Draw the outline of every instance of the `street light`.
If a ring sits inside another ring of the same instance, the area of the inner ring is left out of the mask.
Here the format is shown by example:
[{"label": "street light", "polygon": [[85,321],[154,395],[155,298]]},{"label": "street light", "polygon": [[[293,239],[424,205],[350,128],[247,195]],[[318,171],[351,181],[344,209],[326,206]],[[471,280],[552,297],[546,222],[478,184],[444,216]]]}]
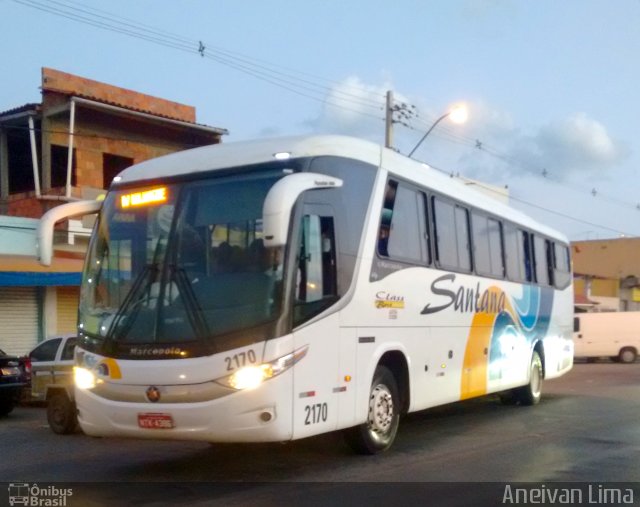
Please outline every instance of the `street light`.
[{"label": "street light", "polygon": [[409,154],[408,157],[411,158],[413,154],[426,138],[439,123],[445,118],[449,117],[452,122],[457,124],[461,124],[467,121],[468,116],[468,112],[466,106],[462,104],[455,106],[447,112],[438,118],[431,126],[420,140]]}]

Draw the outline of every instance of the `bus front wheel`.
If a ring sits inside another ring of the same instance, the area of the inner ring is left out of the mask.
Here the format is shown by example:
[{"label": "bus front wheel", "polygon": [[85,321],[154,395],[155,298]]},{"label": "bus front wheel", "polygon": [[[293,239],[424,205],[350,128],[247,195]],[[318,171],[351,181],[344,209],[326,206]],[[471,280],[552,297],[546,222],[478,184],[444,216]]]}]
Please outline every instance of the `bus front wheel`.
[{"label": "bus front wheel", "polygon": [[387,450],[392,444],[398,431],[400,411],[400,401],[397,384],[394,376],[389,369],[383,366],[378,366],[375,371],[369,396],[368,407],[368,413],[366,422],[358,426],[346,430],[345,435],[347,442],[356,452],[363,454],[375,454]]}]

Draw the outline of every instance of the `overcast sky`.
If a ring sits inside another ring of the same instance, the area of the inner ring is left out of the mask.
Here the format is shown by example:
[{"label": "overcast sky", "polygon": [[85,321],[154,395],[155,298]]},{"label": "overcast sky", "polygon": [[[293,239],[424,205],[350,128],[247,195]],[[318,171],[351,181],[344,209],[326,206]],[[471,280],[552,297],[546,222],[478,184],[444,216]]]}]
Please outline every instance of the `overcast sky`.
[{"label": "overcast sky", "polygon": [[463,127],[442,120],[413,156],[443,170],[509,188],[512,204],[575,240],[640,235],[640,138],[638,126],[640,78],[640,0],[395,0],[391,2],[379,0],[109,0],[0,0],[0,39],[3,49],[3,69],[0,81],[0,111],[40,100],[40,68],[48,67],[195,106],[199,123],[229,129],[225,142],[270,136],[318,133],[350,134],[382,143],[384,139],[384,95],[390,89],[408,116],[394,126],[394,146],[406,155],[437,118],[459,101],[468,104],[470,119]]}]

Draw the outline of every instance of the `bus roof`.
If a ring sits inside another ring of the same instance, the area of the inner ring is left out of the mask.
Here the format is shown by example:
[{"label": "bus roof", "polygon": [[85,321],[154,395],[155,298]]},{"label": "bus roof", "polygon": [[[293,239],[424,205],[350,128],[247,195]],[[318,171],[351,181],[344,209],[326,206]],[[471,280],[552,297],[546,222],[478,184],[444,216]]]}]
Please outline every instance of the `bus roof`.
[{"label": "bus roof", "polygon": [[292,159],[317,156],[336,156],[356,159],[387,170],[394,174],[497,216],[507,217],[511,221],[567,243],[566,237],[553,229],[539,223],[520,211],[465,184],[460,180],[436,170],[425,164],[371,142],[351,137],[332,135],[320,135],[303,137],[287,137],[216,144],[174,153],[137,164],[126,169],[119,174],[118,184],[128,184],[216,170],[274,161],[277,154],[287,153]]}]

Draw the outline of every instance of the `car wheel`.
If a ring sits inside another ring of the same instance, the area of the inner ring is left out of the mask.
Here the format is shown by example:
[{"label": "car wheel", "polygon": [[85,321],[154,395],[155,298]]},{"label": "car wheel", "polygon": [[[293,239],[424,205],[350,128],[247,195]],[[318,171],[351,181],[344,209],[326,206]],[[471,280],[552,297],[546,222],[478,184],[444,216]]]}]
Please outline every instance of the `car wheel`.
[{"label": "car wheel", "polygon": [[13,410],[15,406],[15,402],[11,399],[1,399],[0,402],[0,416],[6,416],[13,411]]},{"label": "car wheel", "polygon": [[363,454],[375,454],[387,450],[392,444],[398,431],[400,411],[400,400],[396,380],[390,370],[383,366],[378,366],[374,375],[369,396],[367,422],[345,431],[345,437],[349,445],[357,452]]},{"label": "car wheel", "polygon": [[635,350],[632,348],[623,348],[620,352],[618,357],[619,361],[619,362],[626,363],[634,363],[636,359],[637,355]]},{"label": "car wheel", "polygon": [[58,434],[68,434],[74,432],[77,426],[77,421],[75,405],[64,392],[57,392],[49,398],[47,406],[47,418],[49,425],[54,432]]}]

